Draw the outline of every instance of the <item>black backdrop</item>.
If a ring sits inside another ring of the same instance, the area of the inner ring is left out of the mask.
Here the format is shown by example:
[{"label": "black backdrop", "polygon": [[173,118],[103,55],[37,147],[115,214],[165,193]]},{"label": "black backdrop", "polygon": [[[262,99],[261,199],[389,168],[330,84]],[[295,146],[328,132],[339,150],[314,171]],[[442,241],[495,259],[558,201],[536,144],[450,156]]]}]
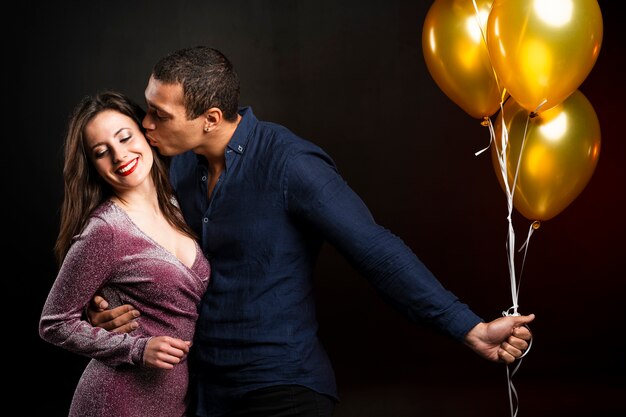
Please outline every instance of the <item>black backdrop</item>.
[{"label": "black backdrop", "polygon": [[[6,264],[17,271],[5,274],[5,281],[18,284],[5,293],[5,356],[17,396],[5,398],[26,415],[65,416],[75,384],[86,361],[41,341],[37,333],[38,317],[56,272],[51,250],[56,236],[62,191],[60,147],[69,111],[82,96],[106,88],[120,89],[143,103],[143,92],[152,64],[167,51],[207,43],[230,56],[242,79],[242,104],[251,105],[259,118],[281,123],[330,152],[346,180],[366,202],[377,220],[404,239],[445,285],[487,319],[495,318],[511,304],[505,249],[506,204],[487,153],[473,156],[489,142],[489,132],[446,97],[427,72],[420,45],[421,28],[431,1],[376,0],[354,1],[230,1],[224,2],[194,1],[104,1],[48,3],[40,6],[17,5],[16,12],[4,14],[10,29],[5,36],[5,88],[10,92],[4,106],[5,162]],[[513,380],[520,396],[520,416],[612,416],[624,413],[624,295],[625,171],[623,34],[616,1],[600,0],[604,21],[604,39],[597,63],[580,88],[592,104],[601,122],[602,146],[599,164],[589,184],[568,208],[544,224],[532,237],[520,290],[520,312],[537,314],[534,345]],[[509,415],[505,366],[483,361],[461,345],[409,322],[381,301],[368,284],[330,247],[324,247],[316,272],[321,337],[333,361],[342,398],[336,416],[504,416]],[[514,220],[519,242],[525,237],[529,221],[515,213]]]}]

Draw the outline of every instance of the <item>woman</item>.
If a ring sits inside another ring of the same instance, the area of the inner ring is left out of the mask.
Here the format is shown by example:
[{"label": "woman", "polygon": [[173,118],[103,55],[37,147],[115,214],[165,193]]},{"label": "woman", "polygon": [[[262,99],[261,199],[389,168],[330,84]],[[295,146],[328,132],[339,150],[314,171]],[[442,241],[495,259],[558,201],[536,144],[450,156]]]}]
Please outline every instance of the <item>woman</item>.
[{"label": "woman", "polygon": [[[59,235],[55,247],[60,270],[43,309],[40,324],[40,336],[50,343],[91,358],[76,388],[69,416],[183,416],[187,405],[188,371],[186,357],[193,337],[199,302],[208,282],[210,267],[175,203],[167,176],[167,166],[146,140],[141,127],[144,111],[126,97],[116,92],[107,92],[82,100],[71,118],[65,144],[64,182],[65,190]],[[139,328],[128,334],[111,332],[91,326],[81,315],[95,293],[101,294],[113,305],[131,304],[142,312]]]}]

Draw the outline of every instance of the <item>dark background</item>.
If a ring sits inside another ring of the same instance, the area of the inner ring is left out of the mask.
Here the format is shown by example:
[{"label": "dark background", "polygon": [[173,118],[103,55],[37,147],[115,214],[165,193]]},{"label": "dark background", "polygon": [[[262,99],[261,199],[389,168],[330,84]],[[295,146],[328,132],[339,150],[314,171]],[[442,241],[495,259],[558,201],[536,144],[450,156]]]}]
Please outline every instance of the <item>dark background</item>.
[{"label": "dark background", "polygon": [[[251,105],[259,118],[280,123],[323,147],[334,158],[343,176],[370,208],[377,221],[401,236],[444,284],[486,319],[496,318],[511,305],[505,247],[507,222],[505,197],[496,180],[488,152],[473,156],[489,142],[489,132],[452,102],[437,86],[426,69],[421,48],[421,29],[431,1],[403,0],[231,1],[221,2],[199,1],[106,1],[60,2],[31,7],[24,1],[4,17],[9,29],[5,35],[4,84],[10,95],[4,104],[5,156],[6,265],[15,270],[4,277],[17,285],[6,292],[5,357],[16,397],[4,397],[12,406],[23,407],[25,415],[65,416],[85,360],[39,340],[37,328],[40,311],[57,272],[52,254],[58,226],[58,211],[62,197],[61,146],[68,114],[82,96],[107,88],[122,90],[143,104],[143,92],[152,65],[163,55],[175,49],[206,43],[223,51],[236,64],[242,83],[242,105]],[[624,307],[625,275],[623,270],[625,221],[624,40],[618,2],[600,0],[604,21],[604,38],[598,61],[580,88],[596,110],[602,129],[601,157],[591,181],[572,204],[533,234],[520,289],[520,313],[536,313],[533,347],[513,379],[520,398],[519,416],[617,416],[625,413]],[[368,284],[330,247],[324,247],[317,268],[320,334],[335,366],[341,398],[336,417],[359,416],[509,416],[505,365],[484,361],[462,345],[408,321],[381,301]],[[530,222],[515,212],[514,219],[519,244],[525,238]],[[12,335],[17,322],[18,340]]]}]

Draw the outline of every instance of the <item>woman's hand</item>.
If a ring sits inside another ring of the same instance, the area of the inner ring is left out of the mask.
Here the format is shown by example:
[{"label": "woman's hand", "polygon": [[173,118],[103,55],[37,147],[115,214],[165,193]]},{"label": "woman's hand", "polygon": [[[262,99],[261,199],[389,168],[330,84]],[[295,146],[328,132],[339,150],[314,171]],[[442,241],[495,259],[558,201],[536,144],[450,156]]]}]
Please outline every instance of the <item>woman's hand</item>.
[{"label": "woman's hand", "polygon": [[147,343],[144,352],[143,360],[145,365],[150,367],[164,369],[172,369],[177,364],[188,354],[191,342],[167,336],[159,336],[157,337],[152,337]]}]

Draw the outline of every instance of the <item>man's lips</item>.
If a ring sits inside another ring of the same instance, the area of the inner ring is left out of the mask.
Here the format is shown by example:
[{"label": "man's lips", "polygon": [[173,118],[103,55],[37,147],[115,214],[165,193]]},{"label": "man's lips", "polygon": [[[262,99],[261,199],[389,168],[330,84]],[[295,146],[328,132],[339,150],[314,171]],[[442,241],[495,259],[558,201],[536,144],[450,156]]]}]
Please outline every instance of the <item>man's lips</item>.
[{"label": "man's lips", "polygon": [[130,175],[137,168],[138,164],[138,157],[117,169],[116,172],[119,175],[124,177]]},{"label": "man's lips", "polygon": [[156,146],[157,142],[157,141],[148,135],[146,135],[146,137],[151,146]]}]

